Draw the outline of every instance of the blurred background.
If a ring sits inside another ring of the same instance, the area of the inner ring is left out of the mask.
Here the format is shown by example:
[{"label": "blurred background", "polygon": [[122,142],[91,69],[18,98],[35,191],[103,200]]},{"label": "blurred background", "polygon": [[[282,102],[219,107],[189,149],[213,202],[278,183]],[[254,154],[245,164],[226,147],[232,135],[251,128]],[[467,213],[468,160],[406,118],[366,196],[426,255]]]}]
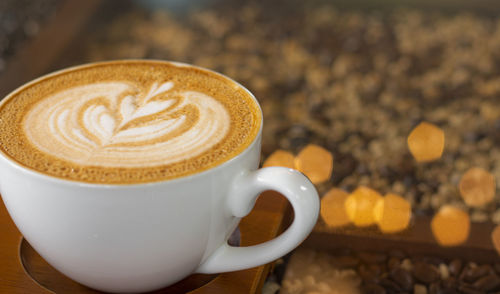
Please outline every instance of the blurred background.
[{"label": "blurred background", "polygon": [[290,165],[302,171],[314,181],[322,200],[321,217],[314,232],[301,248],[279,261],[263,289],[265,293],[495,293],[500,290],[500,260],[497,253],[500,241],[496,227],[500,222],[499,191],[500,167],[500,5],[494,1],[392,1],[388,0],[322,1],[261,1],[159,0],[135,1],[1,0],[0,5],[0,97],[41,74],[73,65],[104,60],[142,58],[180,61],[212,69],[235,79],[254,93],[262,106],[264,117],[262,160],[264,165]]}]

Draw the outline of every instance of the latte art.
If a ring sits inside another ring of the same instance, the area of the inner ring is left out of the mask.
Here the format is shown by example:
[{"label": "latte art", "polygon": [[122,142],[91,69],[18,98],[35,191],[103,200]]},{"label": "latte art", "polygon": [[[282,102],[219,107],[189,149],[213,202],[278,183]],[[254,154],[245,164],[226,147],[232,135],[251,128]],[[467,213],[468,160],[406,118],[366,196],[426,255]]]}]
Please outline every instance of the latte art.
[{"label": "latte art", "polygon": [[110,82],[80,86],[66,90],[46,98],[35,106],[27,113],[24,128],[28,138],[36,147],[53,156],[80,164],[113,167],[133,167],[156,166],[185,160],[205,152],[221,141],[228,132],[230,120],[228,113],[222,104],[212,97],[200,92],[192,91],[174,91],[174,82],[154,83],[147,92],[142,92],[139,87],[128,83]]},{"label": "latte art", "polygon": [[43,174],[65,179],[90,183],[115,184],[130,184],[154,182],[192,175],[220,165],[236,156],[255,142],[261,127],[262,114],[256,101],[248,91],[235,82],[219,74],[196,67],[169,62],[140,60],[124,60],[89,64],[67,69],[42,77],[23,86],[7,96],[0,104],[0,152],[23,166]]}]

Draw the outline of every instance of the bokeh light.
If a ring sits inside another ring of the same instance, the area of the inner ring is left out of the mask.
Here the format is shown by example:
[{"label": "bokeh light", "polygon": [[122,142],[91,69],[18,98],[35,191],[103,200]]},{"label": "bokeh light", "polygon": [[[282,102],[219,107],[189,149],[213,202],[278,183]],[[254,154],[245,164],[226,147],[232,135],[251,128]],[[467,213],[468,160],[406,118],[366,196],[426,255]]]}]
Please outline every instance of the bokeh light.
[{"label": "bokeh light", "polygon": [[310,144],[301,150],[295,159],[295,167],[300,171],[306,175],[314,184],[320,183],[330,179],[332,173],[333,165],[333,155],[327,150],[320,146],[312,144]]},{"label": "bokeh light", "polygon": [[376,191],[367,187],[361,186],[351,193],[345,201],[345,209],[348,216],[351,221],[357,226],[362,227],[369,226],[375,224],[375,220],[373,211],[376,204],[378,200],[382,199],[382,196]]},{"label": "bokeh light", "polygon": [[468,213],[456,207],[449,205],[443,205],[440,209],[434,216],[431,223],[431,228],[437,242],[442,246],[454,246],[459,245],[466,241],[469,235],[470,227],[470,219]]},{"label": "bokeh light", "polygon": [[407,228],[410,222],[411,216],[412,215],[410,203],[407,200],[400,196],[395,194],[386,194],[383,198],[378,200],[375,206],[373,211],[375,220],[380,230],[384,233],[394,233],[399,232]]},{"label": "bokeh light", "polygon": [[332,188],[322,197],[321,202],[321,208],[320,213],[322,218],[327,225],[331,227],[341,227],[346,225],[350,223],[350,220],[346,212],[345,207],[345,201],[349,195],[348,193],[343,190],[336,188]]},{"label": "bokeh light", "polygon": [[459,188],[460,194],[467,205],[474,207],[478,207],[483,206],[489,203],[493,200],[495,193],[495,179],[493,175],[489,172],[481,168],[473,167],[468,170],[462,177],[459,184]]},{"label": "bokeh light", "polygon": [[283,150],[276,150],[267,158],[263,164],[263,167],[279,166],[284,167],[290,168],[294,168],[294,156],[291,152]]},{"label": "bokeh light", "polygon": [[432,161],[440,158],[443,152],[444,148],[445,138],[444,131],[440,128],[432,124],[426,122],[422,122],[416,127],[412,131],[408,137],[407,141],[409,149],[412,154],[417,161],[422,162]]}]

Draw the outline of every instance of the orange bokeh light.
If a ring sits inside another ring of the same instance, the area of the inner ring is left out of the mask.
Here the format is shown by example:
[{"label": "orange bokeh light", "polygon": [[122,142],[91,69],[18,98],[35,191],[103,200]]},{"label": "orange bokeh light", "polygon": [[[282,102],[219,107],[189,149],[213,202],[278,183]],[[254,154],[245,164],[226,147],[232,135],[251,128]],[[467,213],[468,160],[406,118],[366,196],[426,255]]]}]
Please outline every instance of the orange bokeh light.
[{"label": "orange bokeh light", "polygon": [[267,158],[263,164],[263,167],[279,166],[284,167],[290,168],[294,168],[294,155],[290,152],[283,150],[276,150]]},{"label": "orange bokeh light", "polygon": [[466,241],[469,235],[470,227],[470,219],[468,213],[458,208],[449,205],[445,205],[436,213],[431,222],[431,228],[437,242],[442,246],[454,246],[459,245]]},{"label": "orange bokeh light", "polygon": [[410,222],[412,212],[411,211],[411,206],[409,202],[401,196],[394,194],[388,194],[383,198],[378,200],[375,206],[373,211],[375,220],[380,230],[384,233],[394,233],[399,232],[407,228]]},{"label": "orange bokeh light", "polygon": [[357,226],[362,227],[369,226],[375,223],[375,220],[373,210],[378,200],[382,199],[382,196],[376,191],[366,187],[362,186],[359,187],[349,195],[345,201],[345,209],[348,216],[351,221]]},{"label": "orange bokeh light", "polygon": [[440,128],[432,124],[426,122],[422,122],[416,127],[412,131],[408,137],[407,141],[409,149],[412,154],[417,161],[421,162],[425,162],[435,160],[441,157],[444,149],[445,138],[444,131]]},{"label": "orange bokeh light", "polygon": [[300,151],[300,152],[295,159],[295,167],[304,174],[310,179],[312,183],[317,184],[325,181],[330,179],[332,173],[333,165],[333,155],[327,150],[317,145],[310,144]]},{"label": "orange bokeh light", "polygon": [[462,197],[465,203],[470,206],[475,207],[479,207],[488,204],[494,199],[496,185],[494,176],[489,172],[481,168],[473,167],[468,170],[462,177],[459,184],[459,190]]},{"label": "orange bokeh light", "polygon": [[325,194],[321,200],[321,208],[320,213],[322,218],[328,226],[333,227],[341,227],[346,225],[350,223],[350,219],[346,213],[345,206],[345,201],[349,195],[348,193],[343,190],[336,188],[332,188]]}]

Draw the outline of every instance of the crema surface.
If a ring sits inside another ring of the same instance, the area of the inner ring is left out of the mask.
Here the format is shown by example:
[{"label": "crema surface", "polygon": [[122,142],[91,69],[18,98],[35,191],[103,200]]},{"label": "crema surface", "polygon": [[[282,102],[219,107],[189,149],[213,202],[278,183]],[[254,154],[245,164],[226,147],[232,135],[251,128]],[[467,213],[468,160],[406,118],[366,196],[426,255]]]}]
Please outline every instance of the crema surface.
[{"label": "crema surface", "polygon": [[231,80],[212,72],[192,67],[157,61],[119,61],[93,64],[73,68],[44,77],[28,84],[9,95],[0,107],[0,144],[2,151],[10,157],[25,166],[49,175],[67,179],[94,183],[127,184],[159,181],[184,176],[203,171],[226,161],[243,151],[255,138],[260,128],[261,120],[260,109],[249,93]]}]

